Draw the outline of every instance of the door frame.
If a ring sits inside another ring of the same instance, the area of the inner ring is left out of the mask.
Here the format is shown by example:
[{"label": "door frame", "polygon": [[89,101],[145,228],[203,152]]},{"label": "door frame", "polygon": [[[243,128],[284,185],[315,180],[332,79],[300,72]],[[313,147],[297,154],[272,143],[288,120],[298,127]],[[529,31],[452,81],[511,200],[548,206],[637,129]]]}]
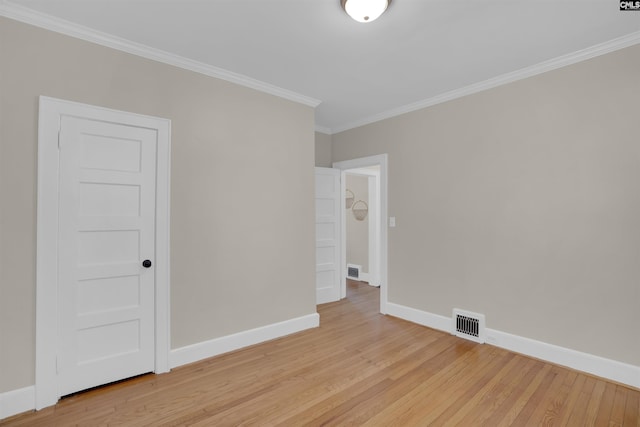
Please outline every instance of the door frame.
[{"label": "door frame", "polygon": [[346,278],[347,274],[346,261],[346,234],[344,231],[346,227],[345,206],[345,170],[354,169],[376,166],[380,166],[379,185],[379,191],[380,197],[379,204],[380,208],[379,217],[380,230],[379,234],[380,238],[380,262],[379,266],[380,294],[380,313],[387,314],[388,288],[388,230],[387,226],[388,222],[388,154],[383,154],[348,160],[344,161],[334,162],[333,167],[342,171],[341,176],[341,216],[342,242],[341,246],[342,262],[341,269],[342,267],[341,287],[346,291]]},{"label": "door frame", "polygon": [[153,129],[157,131],[156,210],[155,249],[155,354],[154,373],[169,372],[170,330],[170,277],[169,273],[170,181],[170,142],[171,120],[115,110],[43,96],[39,97],[37,205],[36,296],[35,408],[38,410],[55,404],[59,399],[57,367],[58,329],[58,249],[59,131],[62,116],[72,116]]}]

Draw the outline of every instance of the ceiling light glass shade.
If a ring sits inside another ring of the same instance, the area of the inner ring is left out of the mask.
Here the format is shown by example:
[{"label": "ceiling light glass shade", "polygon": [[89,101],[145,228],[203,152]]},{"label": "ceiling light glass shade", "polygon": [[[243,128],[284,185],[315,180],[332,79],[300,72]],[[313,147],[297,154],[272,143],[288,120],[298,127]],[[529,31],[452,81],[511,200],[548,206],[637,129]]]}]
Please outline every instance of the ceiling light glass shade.
[{"label": "ceiling light glass shade", "polygon": [[341,0],[341,4],[347,14],[357,21],[363,23],[370,22],[378,18],[387,8],[391,0]]}]

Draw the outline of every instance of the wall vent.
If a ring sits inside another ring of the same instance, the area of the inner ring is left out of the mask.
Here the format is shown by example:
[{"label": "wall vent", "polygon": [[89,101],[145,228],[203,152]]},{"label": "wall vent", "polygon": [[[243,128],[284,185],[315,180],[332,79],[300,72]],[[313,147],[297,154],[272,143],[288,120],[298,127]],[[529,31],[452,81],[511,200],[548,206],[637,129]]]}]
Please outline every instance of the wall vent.
[{"label": "wall vent", "polygon": [[484,343],[486,339],[485,328],[485,315],[454,308],[453,311],[453,331],[454,335],[480,343]]},{"label": "wall vent", "polygon": [[360,279],[361,265],[347,264],[347,277],[351,279],[357,280],[361,280]]}]

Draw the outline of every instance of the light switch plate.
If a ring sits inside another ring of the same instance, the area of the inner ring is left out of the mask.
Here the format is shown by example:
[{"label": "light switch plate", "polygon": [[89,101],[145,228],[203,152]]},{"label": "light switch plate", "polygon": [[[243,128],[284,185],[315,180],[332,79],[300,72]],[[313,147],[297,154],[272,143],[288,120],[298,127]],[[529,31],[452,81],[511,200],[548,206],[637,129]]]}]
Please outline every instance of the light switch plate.
[{"label": "light switch plate", "polygon": [[395,227],[396,225],[396,218],[394,217],[389,217],[389,227]]}]

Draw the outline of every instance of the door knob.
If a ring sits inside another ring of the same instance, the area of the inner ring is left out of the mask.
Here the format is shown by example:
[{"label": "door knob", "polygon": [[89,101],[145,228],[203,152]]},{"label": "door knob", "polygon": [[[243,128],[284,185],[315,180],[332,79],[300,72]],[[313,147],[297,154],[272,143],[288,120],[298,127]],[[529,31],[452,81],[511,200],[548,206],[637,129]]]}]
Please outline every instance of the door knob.
[{"label": "door knob", "polygon": [[152,262],[151,261],[147,259],[142,262],[142,266],[146,268],[148,268],[152,266]]}]

